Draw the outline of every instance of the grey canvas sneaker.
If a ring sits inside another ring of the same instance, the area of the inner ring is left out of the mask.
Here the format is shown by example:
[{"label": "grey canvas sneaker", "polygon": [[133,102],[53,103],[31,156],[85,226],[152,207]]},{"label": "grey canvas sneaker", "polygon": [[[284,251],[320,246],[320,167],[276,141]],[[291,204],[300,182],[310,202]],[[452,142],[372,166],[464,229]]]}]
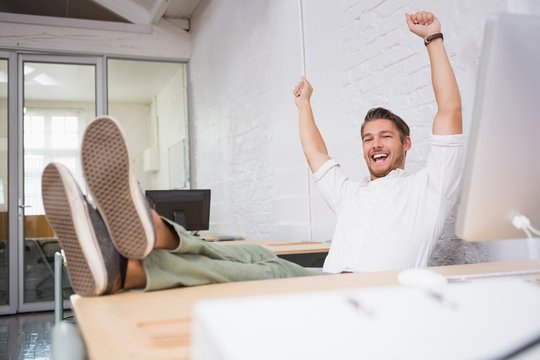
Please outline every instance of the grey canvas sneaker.
[{"label": "grey canvas sneaker", "polygon": [[97,118],[88,125],[83,136],[81,151],[82,166],[85,180],[98,210],[103,218],[112,240],[117,250],[125,257],[135,259],[142,259],[153,249],[155,242],[155,232],[153,222],[148,203],[135,177],[131,160],[122,131],[118,123],[113,118],[102,116]]},{"label": "grey canvas sneaker", "polygon": [[49,223],[55,232],[66,258],[67,270],[73,290],[81,296],[95,296],[109,294],[121,289],[124,283],[127,260],[121,256],[113,246],[106,228],[98,212],[87,202],[74,178],[64,165],[57,163],[49,163],[42,173],[42,194],[44,207]]}]

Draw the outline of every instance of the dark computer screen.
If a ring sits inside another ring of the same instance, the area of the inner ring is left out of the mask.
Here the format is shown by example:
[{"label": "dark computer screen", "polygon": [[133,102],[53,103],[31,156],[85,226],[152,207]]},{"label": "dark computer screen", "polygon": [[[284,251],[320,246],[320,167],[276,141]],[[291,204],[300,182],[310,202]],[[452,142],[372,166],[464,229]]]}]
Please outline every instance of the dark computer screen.
[{"label": "dark computer screen", "polygon": [[146,196],[150,205],[158,214],[175,222],[183,226],[187,230],[192,231],[209,230],[210,200],[211,191],[208,189],[191,189],[189,190],[146,190]]}]

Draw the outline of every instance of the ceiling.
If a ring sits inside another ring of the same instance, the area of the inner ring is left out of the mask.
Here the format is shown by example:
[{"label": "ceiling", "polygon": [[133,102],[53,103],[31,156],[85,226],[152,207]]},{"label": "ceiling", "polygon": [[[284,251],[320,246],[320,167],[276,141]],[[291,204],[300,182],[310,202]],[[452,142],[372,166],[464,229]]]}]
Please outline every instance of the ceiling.
[{"label": "ceiling", "polygon": [[[0,12],[20,15],[105,21],[150,25],[155,24],[163,18],[189,31],[189,20],[201,0],[0,0]],[[27,99],[42,100],[90,101],[95,97],[93,69],[84,66],[52,65],[34,63],[25,67],[25,95]],[[113,63],[109,64],[109,81],[117,85],[109,88],[109,100],[123,102],[149,102],[159,89],[163,87],[179,69],[177,64],[158,63],[150,64],[149,62],[127,61],[118,66]],[[0,64],[0,85],[6,82],[7,76],[4,64]],[[0,97],[6,97],[4,86],[0,86]],[[32,24],[32,16],[23,19]],[[80,86],[87,83],[91,86]],[[29,73],[27,67],[33,70]]]},{"label": "ceiling", "polygon": [[76,19],[96,20],[128,23],[148,25],[157,23],[160,19],[164,18],[172,22],[176,22],[183,27],[189,27],[189,20],[201,0],[0,0],[0,12],[24,15],[30,15]]}]

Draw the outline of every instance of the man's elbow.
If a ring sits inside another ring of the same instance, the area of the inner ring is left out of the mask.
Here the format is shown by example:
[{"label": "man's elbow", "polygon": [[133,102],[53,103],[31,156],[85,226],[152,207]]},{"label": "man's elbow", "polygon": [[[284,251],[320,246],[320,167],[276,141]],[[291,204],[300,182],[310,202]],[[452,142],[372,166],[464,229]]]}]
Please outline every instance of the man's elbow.
[{"label": "man's elbow", "polygon": [[462,126],[462,109],[460,104],[459,106],[455,106],[444,109],[439,109],[435,118],[433,125],[433,134],[438,135],[444,135],[461,134],[463,133]]},{"label": "man's elbow", "polygon": [[313,152],[311,153],[305,153],[307,162],[312,172],[312,173],[316,173],[324,163],[330,159],[330,157],[327,153],[321,152]]}]

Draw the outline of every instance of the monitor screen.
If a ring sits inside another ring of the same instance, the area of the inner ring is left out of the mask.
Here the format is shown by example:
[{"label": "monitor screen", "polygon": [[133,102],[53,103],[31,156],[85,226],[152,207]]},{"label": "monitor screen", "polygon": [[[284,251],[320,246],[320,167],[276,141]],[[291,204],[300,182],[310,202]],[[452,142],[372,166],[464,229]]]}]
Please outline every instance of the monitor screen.
[{"label": "monitor screen", "polygon": [[146,190],[146,196],[150,205],[158,214],[183,226],[187,230],[192,231],[209,230],[210,200],[211,191],[207,189],[192,189],[190,190]]},{"label": "monitor screen", "polygon": [[488,18],[486,25],[484,39],[480,61],[469,141],[463,179],[463,190],[456,223],[456,234],[464,240],[472,241],[525,238],[525,233],[513,226],[512,221],[515,215],[521,214],[529,218],[531,226],[540,227],[540,17],[509,14],[502,14]]}]

